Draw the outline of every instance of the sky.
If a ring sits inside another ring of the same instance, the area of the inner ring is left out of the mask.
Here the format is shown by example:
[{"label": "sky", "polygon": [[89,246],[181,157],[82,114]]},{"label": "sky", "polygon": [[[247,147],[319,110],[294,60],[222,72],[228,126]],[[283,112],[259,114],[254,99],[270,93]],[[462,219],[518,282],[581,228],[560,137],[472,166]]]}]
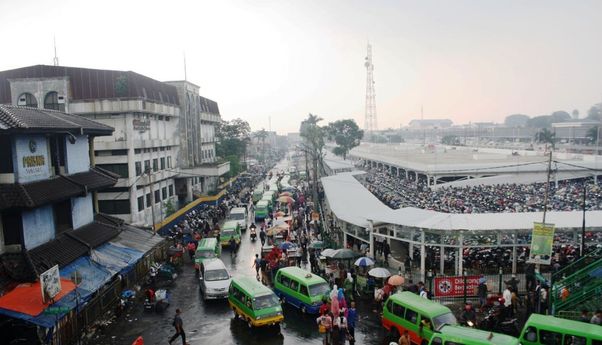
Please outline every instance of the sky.
[{"label": "sky", "polygon": [[38,64],[53,64],[53,36],[56,36],[60,65],[104,69],[131,70],[158,80],[184,80],[184,54],[188,80],[201,86],[201,95],[218,101],[223,119],[243,118],[249,122],[253,130],[264,128],[283,133],[298,131],[300,122],[310,113],[321,116],[325,123],[351,117],[364,127],[366,80],[364,62],[367,42],[372,43],[378,124],[379,129],[396,128],[420,117],[422,106],[425,118],[451,118],[456,124],[489,121],[502,122],[505,116],[518,113],[534,116],[564,110],[578,109],[583,116],[592,105],[602,101],[602,1],[512,0],[399,1],[377,0],[286,0],[260,1],[222,0],[207,1],[61,0],[0,0],[0,30],[3,34],[3,48],[0,57],[0,71]]}]

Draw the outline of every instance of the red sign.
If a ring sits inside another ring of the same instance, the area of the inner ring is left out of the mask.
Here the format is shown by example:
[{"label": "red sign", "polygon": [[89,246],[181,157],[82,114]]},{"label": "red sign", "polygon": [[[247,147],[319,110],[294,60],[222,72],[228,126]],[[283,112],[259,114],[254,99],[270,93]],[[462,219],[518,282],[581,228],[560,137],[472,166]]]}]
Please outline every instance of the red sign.
[{"label": "red sign", "polygon": [[460,297],[464,296],[464,283],[466,280],[466,296],[476,296],[480,276],[468,276],[464,277],[460,276],[452,276],[450,277],[435,277],[434,280],[433,292],[435,297]]}]

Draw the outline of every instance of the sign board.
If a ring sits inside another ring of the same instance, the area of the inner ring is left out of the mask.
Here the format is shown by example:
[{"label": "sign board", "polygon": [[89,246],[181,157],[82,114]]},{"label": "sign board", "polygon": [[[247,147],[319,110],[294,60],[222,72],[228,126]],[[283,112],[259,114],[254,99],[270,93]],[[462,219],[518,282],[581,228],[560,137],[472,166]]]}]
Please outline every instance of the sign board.
[{"label": "sign board", "polygon": [[466,280],[466,295],[470,297],[477,295],[477,288],[479,284],[479,275],[473,275],[471,276],[467,276],[435,277],[434,279],[433,292],[435,297],[464,297],[464,292],[465,282]]},{"label": "sign board", "polygon": [[535,222],[533,228],[531,242],[531,246],[528,261],[529,263],[549,265],[551,262],[552,249],[554,238],[555,227],[554,224],[546,223],[539,223]]},{"label": "sign board", "polygon": [[47,307],[43,312],[44,314],[57,315],[68,313],[71,309],[68,307]]},{"label": "sign board", "polygon": [[17,165],[18,179],[20,183],[25,183],[46,178],[50,176],[49,167],[47,141],[45,137],[36,135],[26,136],[22,135],[15,138],[15,146],[17,158]]},{"label": "sign board", "polygon": [[40,275],[40,279],[42,294],[42,298],[44,303],[48,303],[61,292],[61,284],[59,270],[59,265],[54,266]]},{"label": "sign board", "polygon": [[133,123],[133,129],[140,132],[144,132],[148,130],[150,130],[150,120],[146,120],[134,119],[132,123]]}]

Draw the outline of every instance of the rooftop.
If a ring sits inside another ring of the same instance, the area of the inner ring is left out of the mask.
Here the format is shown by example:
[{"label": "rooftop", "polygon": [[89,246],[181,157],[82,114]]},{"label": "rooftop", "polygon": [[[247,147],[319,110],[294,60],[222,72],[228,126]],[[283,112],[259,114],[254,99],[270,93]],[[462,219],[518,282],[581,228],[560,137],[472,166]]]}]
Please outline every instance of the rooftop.
[{"label": "rooftop", "polygon": [[84,134],[93,135],[111,135],[114,130],[112,127],[93,121],[78,115],[68,114],[63,112],[52,110],[0,104],[0,133],[4,132],[15,133],[62,133],[67,132],[76,135]]},{"label": "rooftop", "polygon": [[259,296],[263,295],[274,294],[272,290],[257,281],[258,279],[245,276],[243,277],[237,277],[233,278],[232,283],[237,285],[241,287],[252,295],[255,296]]},{"label": "rooftop", "polygon": [[390,299],[394,301],[399,302],[405,305],[412,307],[416,310],[421,310],[422,312],[430,314],[428,317],[432,317],[441,315],[451,313],[450,309],[437,302],[431,301],[409,291],[404,291],[406,292],[396,293],[391,295]]}]

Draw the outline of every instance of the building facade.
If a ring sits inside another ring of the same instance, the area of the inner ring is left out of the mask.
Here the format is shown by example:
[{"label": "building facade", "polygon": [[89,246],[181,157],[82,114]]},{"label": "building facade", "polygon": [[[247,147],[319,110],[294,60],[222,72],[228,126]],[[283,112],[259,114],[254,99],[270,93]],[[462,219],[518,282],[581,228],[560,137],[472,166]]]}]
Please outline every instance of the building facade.
[{"label": "building facade", "polygon": [[[196,190],[199,194],[209,191],[217,182],[217,177],[228,171],[230,167],[215,164],[214,126],[220,119],[216,103],[198,96],[198,86],[185,82],[164,83],[130,71],[119,71],[38,65],[0,72],[0,104],[11,104],[39,108],[60,110],[79,115],[114,128],[113,135],[97,138],[94,142],[94,156],[97,166],[119,175],[119,180],[115,186],[102,191],[98,196],[99,210],[133,224],[147,226],[158,223],[166,217],[169,210],[192,200]],[[180,168],[185,169],[179,179]]]}]

